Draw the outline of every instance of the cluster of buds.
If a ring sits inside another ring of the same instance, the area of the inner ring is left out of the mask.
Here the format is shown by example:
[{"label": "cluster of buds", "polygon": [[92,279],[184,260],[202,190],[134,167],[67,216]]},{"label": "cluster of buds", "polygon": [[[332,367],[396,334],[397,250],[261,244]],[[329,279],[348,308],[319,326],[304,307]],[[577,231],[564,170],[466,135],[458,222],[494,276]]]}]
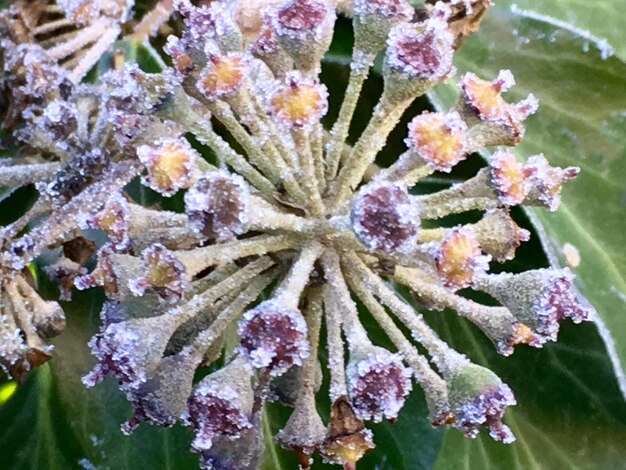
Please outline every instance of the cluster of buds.
[{"label": "cluster of buds", "polygon": [[[261,416],[265,401],[279,398],[293,406],[293,413],[275,440],[298,453],[303,469],[316,456],[350,470],[374,443],[365,421],[396,420],[415,383],[424,390],[432,425],[451,425],[472,438],[484,427],[495,440],[511,443],[515,436],[502,421],[506,407],[516,404],[511,389],[492,372],[449,347],[391,284],[406,285],[424,309],[451,309],[477,326],[505,356],[521,343],[537,347],[556,339],[561,320],[587,321],[594,312],[577,294],[571,271],[549,268],[520,273],[489,274],[491,262],[506,262],[530,235],[509,216],[510,207],[525,204],[557,210],[562,183],[577,176],[578,168],[553,168],[541,154],[521,162],[505,147],[517,144],[524,135],[524,120],[538,108],[534,96],[512,104],[500,94],[514,84],[511,72],[503,70],[492,82],[467,73],[458,82],[460,97],[454,109],[417,115],[408,126],[405,152],[384,170],[373,163],[412,100],[454,75],[453,55],[467,30],[458,28],[459,3],[484,13],[486,2],[431,2],[417,11],[404,0],[356,0],[349,5],[355,36],[349,84],[337,119],[329,131],[320,124],[328,109],[328,91],[319,78],[322,59],[331,42],[338,6],[330,0],[281,0],[251,3],[216,1],[198,7],[187,0],[175,0],[171,6],[182,19],[182,31],[168,38],[164,51],[173,63],[159,74],[146,74],[130,63],[111,70],[94,84],[76,83],[80,75],[59,63],[61,49],[5,44],[5,80],[20,84],[21,99],[11,122],[24,153],[0,163],[0,186],[15,187],[35,182],[40,196],[27,214],[0,230],[0,366],[17,377],[50,357],[50,347],[40,340],[60,331],[64,318],[56,303],[42,301],[25,278],[24,267],[46,249],[60,254],[48,271],[68,298],[72,284],[79,289],[102,287],[107,297],[101,313],[103,327],[88,343],[98,363],[82,380],[91,387],[107,376],[115,379],[133,406],[133,415],[121,428],[127,434],[143,421],[166,428],[178,422],[193,429],[192,451],[199,453],[201,468],[258,468],[262,446]],[[40,14],[60,14],[76,28],[70,42],[100,28],[103,21],[126,21],[131,2],[60,1]],[[384,90],[366,128],[353,146],[345,142],[361,90],[376,55],[384,48]],[[435,193],[415,196],[408,190],[435,172],[448,172],[471,153],[486,147],[496,147],[486,166],[471,179]],[[184,211],[172,212],[138,204],[124,188],[134,177],[166,199],[183,192]],[[374,343],[361,321],[356,301],[364,305],[396,349],[390,351]],[[332,410],[326,424],[315,407],[321,366],[328,369]],[[100,232],[93,270],[83,266],[94,250],[80,257],[67,248]],[[476,210],[484,215],[478,222],[451,227],[435,225],[440,218]],[[490,294],[500,305],[486,306],[458,294],[466,287]],[[213,364],[213,372],[198,381],[196,370]],[[327,348],[328,361],[318,361],[318,349]]]}]

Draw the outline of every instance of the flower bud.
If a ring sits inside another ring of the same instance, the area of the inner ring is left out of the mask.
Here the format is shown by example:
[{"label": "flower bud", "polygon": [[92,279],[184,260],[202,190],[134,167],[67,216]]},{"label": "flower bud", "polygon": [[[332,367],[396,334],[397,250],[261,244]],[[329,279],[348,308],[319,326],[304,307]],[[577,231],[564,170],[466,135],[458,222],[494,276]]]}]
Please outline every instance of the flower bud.
[{"label": "flower bud", "polygon": [[372,250],[388,253],[405,253],[410,251],[416,246],[420,221],[419,210],[411,199],[405,186],[398,182],[375,181],[361,188],[354,197],[352,205],[351,217],[353,230],[356,235],[363,245]]},{"label": "flower bud", "polygon": [[407,146],[432,168],[439,171],[450,172],[455,165],[466,157],[465,141],[464,134],[467,128],[457,112],[451,112],[447,114],[426,112],[416,117],[408,124],[409,133],[405,141]]},{"label": "flower bud", "polygon": [[309,356],[309,344],[307,340],[307,328],[305,320],[300,312],[269,300],[246,312],[239,324],[238,330],[240,342],[240,350],[255,368],[268,368],[272,376],[277,376],[283,374],[293,365],[302,365],[302,360]]},{"label": "flower bud", "polygon": [[193,183],[197,170],[196,159],[201,157],[189,144],[185,139],[160,139],[154,146],[142,145],[137,150],[137,157],[146,168],[149,174],[141,181],[147,186],[165,196],[173,196],[179,189],[188,187]]},{"label": "flower bud", "polygon": [[174,70],[184,77],[188,75],[194,70],[194,60],[187,52],[184,42],[177,36],[169,35],[163,49],[166,54],[172,59],[172,63]]},{"label": "flower bud", "polygon": [[438,10],[425,22],[420,24],[402,23],[391,29],[387,41],[387,49],[384,65],[385,88],[384,95],[389,102],[404,101],[411,100],[420,95],[435,84],[447,78],[452,70],[453,47],[454,37],[448,30],[447,23],[445,19],[447,7]]},{"label": "flower bud", "polygon": [[125,388],[133,388],[146,381],[158,367],[163,353],[169,340],[178,326],[177,322],[169,316],[162,315],[153,317],[132,319],[115,323],[111,323],[102,331],[94,336],[88,343],[93,355],[98,359],[98,363],[88,374],[83,377],[83,383],[90,388],[107,376],[112,376]]},{"label": "flower bud", "polygon": [[241,176],[223,171],[217,171],[204,174],[196,182],[185,195],[185,211],[189,219],[189,225],[191,229],[205,240],[222,242],[232,239],[246,231],[249,219],[250,203],[250,197],[248,185]]},{"label": "flower bud", "polygon": [[353,4],[355,40],[356,48],[368,54],[375,54],[384,48],[386,38],[391,28],[401,22],[410,20],[414,13],[413,8],[404,0],[355,0]]},{"label": "flower bud", "polygon": [[481,426],[487,427],[490,435],[493,439],[509,444],[516,439],[509,428],[501,422],[506,407],[515,405],[516,401],[509,387],[501,381],[499,377],[488,369],[465,361],[452,370],[447,378],[450,404],[455,415],[455,421],[454,426],[469,437],[476,437]]},{"label": "flower bud", "polygon": [[88,271],[79,264],[65,257],[61,257],[58,261],[51,265],[45,267],[44,270],[49,277],[56,283],[60,290],[59,300],[70,301],[72,297],[72,288],[74,287],[75,279],[79,276],[84,276]]},{"label": "flower bud", "polygon": [[487,271],[489,267],[490,256],[484,256],[475,233],[472,228],[466,226],[464,227],[459,227],[449,230],[440,242],[434,257],[438,273],[443,282],[444,286],[454,289],[461,289],[470,286],[476,273],[483,273]]},{"label": "flower bud", "polygon": [[592,308],[584,303],[577,293],[572,282],[574,277],[568,269],[556,269],[551,268],[526,271],[519,274],[503,273],[496,275],[482,276],[476,279],[475,288],[487,292],[510,310],[518,320],[531,329],[537,336],[535,345],[540,345],[548,341],[555,341],[559,330],[559,322],[564,318],[569,318],[576,323],[590,319],[593,314]]},{"label": "flower bud", "polygon": [[126,198],[120,193],[114,193],[106,202],[101,211],[93,215],[87,216],[80,224],[83,228],[96,229],[100,229],[105,232],[116,251],[126,251],[129,247],[129,213],[130,209]]},{"label": "flower bud", "polygon": [[537,111],[538,103],[536,99],[531,93],[525,100],[516,103],[507,103],[500,94],[507,90],[515,84],[513,76],[509,70],[502,70],[496,79],[491,82],[482,80],[472,73],[466,73],[462,78],[459,85],[465,109],[464,114],[487,125],[479,125],[471,131],[470,146],[476,150],[484,146],[513,145],[517,143],[523,138],[525,130],[523,122],[530,115]]},{"label": "flower bud", "polygon": [[411,379],[412,374],[411,370],[403,365],[400,355],[391,353],[385,349],[373,346],[369,346],[362,349],[357,347],[355,353],[351,354],[346,373],[348,380],[349,395],[356,415],[361,419],[379,422],[384,419],[395,420],[412,388]]},{"label": "flower bud", "polygon": [[206,377],[194,387],[193,391],[187,402],[187,406],[182,415],[182,420],[194,429],[195,436],[191,447],[196,451],[202,451],[210,449],[215,436],[227,436],[232,439],[238,438],[241,432],[252,427],[251,418],[254,395],[251,383],[251,372],[244,358],[236,358],[230,364]]},{"label": "flower bud", "polygon": [[200,460],[199,465],[202,470],[255,470],[262,467],[264,452],[266,447],[263,442],[264,432],[261,430],[257,418],[257,422],[253,428],[246,428],[241,431],[239,438],[233,440],[230,436],[217,435],[213,440],[213,444],[211,448],[200,452]]},{"label": "flower bud", "polygon": [[357,417],[351,404],[346,396],[341,396],[332,403],[330,419],[327,437],[320,449],[325,462],[338,465],[344,465],[344,468],[355,468],[356,462],[360,460],[367,451],[375,447],[373,443],[371,431],[365,428],[362,420]]},{"label": "flower bud", "polygon": [[525,169],[530,175],[529,181],[530,185],[529,193],[526,201],[528,204],[544,206],[551,211],[556,211],[560,203],[560,195],[563,182],[574,179],[580,173],[580,168],[576,167],[570,167],[562,168],[550,166],[546,158],[542,154],[528,157]]},{"label": "flower bud", "polygon": [[196,85],[198,89],[208,100],[213,101],[226,98],[235,94],[240,90],[243,85],[248,72],[248,64],[243,54],[239,53],[230,53],[225,55],[215,54],[208,54],[208,61],[206,66],[202,71]]},{"label": "flower bud", "polygon": [[109,296],[115,297],[119,295],[120,288],[118,275],[115,270],[112,257],[114,253],[113,245],[107,244],[101,247],[97,254],[97,262],[96,266],[91,273],[77,276],[74,281],[75,287],[79,290],[84,290],[99,286],[103,287],[105,293]]},{"label": "flower bud", "polygon": [[518,226],[508,213],[507,211],[497,209],[487,211],[481,220],[472,226],[482,250],[490,255],[499,262],[503,262],[514,258],[516,249],[520,246],[521,242],[529,241],[530,236],[530,232]]},{"label": "flower bud", "polygon": [[273,73],[275,77],[283,77],[288,71],[292,69],[293,63],[293,59],[284,50],[280,44],[271,23],[271,15],[264,14],[259,34],[256,40],[250,45],[249,50],[253,56],[263,61]]},{"label": "flower bud", "polygon": [[157,243],[145,249],[142,253],[142,275],[130,280],[128,285],[133,294],[137,296],[141,296],[145,293],[146,289],[150,289],[154,291],[164,300],[169,303],[175,303],[181,298],[188,284],[185,278],[185,268],[181,262],[176,258],[172,252],[162,245]]},{"label": "flower bud", "polygon": [[280,43],[283,47],[294,59],[296,67],[304,72],[309,72],[317,69],[323,55],[329,47],[332,37],[335,14],[333,6],[326,0],[288,0],[273,10],[270,15],[273,28]]},{"label": "flower bud", "polygon": [[192,390],[194,374],[202,359],[202,352],[192,347],[186,347],[178,353],[161,359],[151,378],[135,387],[128,390],[127,396],[133,407],[133,415],[121,427],[123,434],[130,435],[140,422],[146,421],[158,426],[165,427],[171,427],[183,412],[188,398]]},{"label": "flower bud", "polygon": [[282,83],[274,89],[268,101],[270,114],[274,120],[288,128],[301,128],[309,126],[317,122],[326,114],[328,106],[327,99],[328,95],[326,87],[313,79],[303,77],[299,72],[289,72]]},{"label": "flower bud", "polygon": [[493,154],[489,160],[489,181],[501,203],[507,206],[514,206],[522,203],[528,194],[530,190],[529,171],[516,158],[514,154],[507,150],[498,150]]}]

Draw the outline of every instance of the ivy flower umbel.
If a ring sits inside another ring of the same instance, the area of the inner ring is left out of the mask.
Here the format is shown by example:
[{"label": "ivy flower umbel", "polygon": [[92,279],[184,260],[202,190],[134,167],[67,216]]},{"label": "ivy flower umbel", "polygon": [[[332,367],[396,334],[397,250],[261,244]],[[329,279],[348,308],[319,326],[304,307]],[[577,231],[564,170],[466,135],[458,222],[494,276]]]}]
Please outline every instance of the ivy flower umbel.
[{"label": "ivy flower umbel", "polygon": [[[36,294],[20,288],[20,270],[46,247],[75,238],[77,227],[68,219],[75,215],[84,227],[102,230],[110,240],[98,250],[95,270],[76,274],[76,287],[103,286],[108,299],[103,310],[104,327],[89,343],[98,364],[83,380],[90,387],[107,375],[116,379],[135,411],[122,430],[128,434],[142,421],[166,427],[179,422],[194,429],[193,451],[199,453],[202,468],[256,468],[260,459],[261,414],[265,401],[280,397],[295,409],[275,440],[298,453],[302,467],[307,467],[317,451],[327,461],[350,469],[374,443],[365,421],[396,420],[414,385],[423,388],[432,425],[451,425],[473,438],[485,427],[492,438],[509,444],[515,437],[502,421],[507,407],[516,404],[511,389],[491,371],[472,362],[441,339],[392,286],[392,282],[406,286],[425,309],[451,309],[476,325],[505,356],[519,343],[539,347],[556,339],[561,319],[588,320],[593,310],[578,297],[571,272],[552,268],[520,273],[489,274],[489,262],[510,260],[528,235],[509,215],[510,208],[523,203],[557,210],[562,183],[577,176],[578,168],[552,168],[542,154],[520,161],[508,149],[498,148],[475,177],[436,193],[414,196],[409,189],[436,171],[447,172],[477,149],[516,145],[524,136],[524,120],[537,109],[534,97],[510,104],[500,93],[515,84],[511,72],[503,71],[491,82],[470,73],[459,79],[460,98],[453,110],[421,113],[408,124],[405,152],[386,169],[372,164],[411,102],[454,74],[452,59],[460,37],[445,1],[416,12],[405,0],[357,0],[351,5],[355,35],[350,77],[338,118],[327,131],[320,122],[328,110],[328,91],[319,78],[322,58],[331,41],[336,14],[335,2],[328,0],[276,0],[254,16],[239,3],[215,1],[204,7],[181,0],[173,1],[184,28],[166,41],[173,68],[147,75],[130,63],[111,71],[95,85],[70,86],[62,95],[57,89],[67,71],[49,60],[49,81],[30,76],[20,78],[38,94],[17,137],[37,156],[32,163],[13,161],[0,167],[0,181],[38,182],[41,195],[32,212],[0,232],[2,287],[12,301],[0,324],[0,364],[11,373],[23,369],[33,348],[48,355],[49,348],[37,340],[32,313],[19,308],[22,296]],[[376,56],[384,48],[384,90],[365,129],[352,147],[346,141],[360,91]],[[139,206],[122,193],[134,176],[166,198],[184,191],[184,213]],[[332,411],[326,427],[315,406],[321,366],[329,370]],[[356,301],[363,303],[394,348],[381,348],[362,324]],[[484,215],[477,223],[437,228],[440,218],[476,210]],[[467,288],[487,292],[502,305],[486,306],[457,294]],[[10,71],[47,51],[13,49]],[[214,152],[216,160],[209,164],[183,135],[187,134]],[[49,215],[27,234],[21,230],[37,214]],[[213,363],[216,371],[196,381],[195,370]],[[328,361],[318,362],[319,347],[328,349]]]}]

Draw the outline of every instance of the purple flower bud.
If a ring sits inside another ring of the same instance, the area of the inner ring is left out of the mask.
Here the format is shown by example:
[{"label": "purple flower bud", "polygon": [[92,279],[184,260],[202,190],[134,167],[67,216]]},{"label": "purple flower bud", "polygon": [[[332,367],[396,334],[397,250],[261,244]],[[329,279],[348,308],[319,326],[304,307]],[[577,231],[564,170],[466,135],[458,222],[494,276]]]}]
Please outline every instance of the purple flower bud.
[{"label": "purple flower bud", "polygon": [[356,47],[361,50],[368,53],[374,54],[384,47],[386,37],[390,30],[394,25],[404,21],[408,21],[412,18],[414,11],[412,7],[404,0],[355,0],[353,5],[354,15],[354,23]]},{"label": "purple flower bud", "polygon": [[576,323],[591,319],[594,310],[580,298],[573,284],[574,275],[567,269],[540,269],[523,272],[519,274],[503,273],[496,275],[482,276],[476,280],[475,287],[490,294],[510,310],[518,320],[533,330],[535,338],[531,345],[539,346],[547,341],[555,341],[559,330],[559,322],[564,318],[569,318]]},{"label": "purple flower bud", "polygon": [[223,242],[236,237],[246,231],[249,215],[250,197],[248,185],[241,176],[223,171],[217,171],[204,174],[196,182],[185,195],[185,211],[189,218],[189,224],[192,230],[201,236],[204,240]]},{"label": "purple flower bud", "polygon": [[157,243],[145,249],[142,254],[143,275],[130,280],[128,285],[132,292],[138,296],[142,296],[148,288],[154,291],[166,302],[173,303],[177,302],[182,296],[188,284],[185,278],[185,268],[172,252],[162,245]]},{"label": "purple flower bud", "polygon": [[507,406],[515,405],[516,401],[509,387],[501,381],[499,377],[488,369],[471,363],[463,363],[455,368],[451,373],[447,381],[449,390],[448,394],[451,406],[455,416],[454,426],[468,436],[473,438],[477,436],[480,427],[486,427],[489,431],[490,436],[494,439],[508,444],[513,442],[515,438],[508,426],[504,425],[501,420]]},{"label": "purple flower bud", "polygon": [[309,344],[307,338],[307,328],[305,320],[300,312],[269,300],[246,312],[239,324],[238,328],[241,351],[255,368],[267,368],[274,377],[283,374],[293,365],[302,365],[302,360],[309,356]]},{"label": "purple flower bud", "polygon": [[398,252],[403,253],[408,252],[416,246],[420,221],[418,208],[411,199],[406,189],[400,182],[374,181],[361,188],[358,193],[354,196],[351,213],[352,225],[354,232],[359,239],[368,249],[390,253]]},{"label": "purple flower bud", "polygon": [[570,167],[562,168],[550,166],[546,158],[542,154],[529,157],[525,166],[526,171],[530,174],[529,180],[530,188],[528,198],[528,202],[538,204],[544,206],[551,211],[556,211],[560,203],[560,196],[562,185],[565,181],[572,180],[579,174],[581,168],[575,167]]},{"label": "purple flower bud", "polygon": [[125,388],[132,388],[145,381],[157,368],[169,340],[178,326],[170,317],[156,316],[147,318],[134,319],[108,324],[104,330],[94,336],[89,343],[92,353],[98,360],[97,365],[83,379],[83,383],[90,388],[107,376],[112,376]]},{"label": "purple flower bud", "polygon": [[235,360],[222,369],[206,377],[196,385],[187,403],[187,407],[182,416],[184,422],[194,429],[195,437],[192,443],[192,448],[197,451],[202,451],[210,449],[215,436],[227,436],[232,439],[240,437],[241,432],[252,427],[251,417],[254,394],[251,383],[251,372],[245,358]]},{"label": "purple flower bud", "polygon": [[146,381],[133,388],[128,389],[127,396],[133,407],[133,415],[121,427],[123,434],[131,434],[140,422],[146,421],[152,424],[163,427],[170,427],[175,423],[185,408],[186,402],[192,390],[194,374],[202,359],[202,353],[191,347],[186,347],[178,353],[161,359],[152,376]]},{"label": "purple flower bud", "polygon": [[359,418],[378,422],[385,418],[392,420],[396,418],[412,388],[411,381],[412,371],[404,366],[399,355],[377,347],[372,347],[363,358],[360,354],[355,358],[351,358],[347,368],[348,385],[350,398],[356,413]]}]

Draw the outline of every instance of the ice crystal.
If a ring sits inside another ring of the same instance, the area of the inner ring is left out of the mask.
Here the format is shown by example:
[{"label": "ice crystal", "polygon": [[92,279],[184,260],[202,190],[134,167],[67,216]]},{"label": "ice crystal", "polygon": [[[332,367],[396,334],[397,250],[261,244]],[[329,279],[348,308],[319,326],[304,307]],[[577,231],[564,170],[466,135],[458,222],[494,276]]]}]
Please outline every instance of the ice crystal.
[{"label": "ice crystal", "polygon": [[[574,178],[580,169],[551,167],[543,154],[521,161],[507,148],[524,138],[524,122],[538,107],[534,96],[511,104],[501,94],[515,84],[511,71],[502,70],[492,82],[471,73],[459,78],[460,101],[449,111],[421,113],[410,121],[403,154],[385,169],[373,162],[413,100],[454,74],[453,51],[475,29],[490,3],[486,0],[430,1],[416,11],[405,0],[308,0],[161,2],[138,23],[132,22],[132,0],[58,0],[39,10],[34,3],[18,1],[0,14],[3,62],[0,89],[9,91],[1,125],[23,149],[16,157],[0,161],[0,186],[12,189],[33,183],[40,195],[32,208],[0,231],[0,368],[17,379],[52,357],[52,347],[44,341],[63,330],[64,314],[56,302],[42,300],[23,268],[49,248],[63,247],[63,255],[45,269],[68,299],[72,288],[102,287],[107,297],[101,313],[102,329],[88,342],[97,363],[83,381],[91,387],[107,375],[115,378],[135,410],[121,430],[129,434],[142,420],[165,428],[179,422],[192,428],[201,468],[258,468],[262,446],[260,418],[265,401],[279,396],[295,409],[275,440],[298,453],[303,469],[318,452],[325,461],[352,469],[376,439],[362,421],[396,420],[415,382],[423,389],[433,426],[450,424],[472,438],[484,427],[494,439],[509,443],[515,438],[503,422],[506,407],[516,404],[511,391],[492,371],[473,364],[441,339],[392,286],[404,285],[425,309],[452,309],[477,326],[505,356],[521,343],[537,347],[556,339],[560,322],[589,320],[594,312],[577,293],[571,271],[551,268],[518,273],[489,274],[489,261],[508,261],[529,235],[508,213],[520,203],[557,210],[563,183]],[[113,68],[89,84],[80,81],[121,33],[134,25],[133,39],[147,39],[175,11],[177,16],[163,50],[173,65],[150,74],[116,56]],[[327,132],[321,122],[329,108],[329,92],[320,79],[321,59],[329,48],[337,11],[352,13],[355,41],[348,85],[338,118]],[[434,171],[446,172],[483,147],[496,147],[486,166],[469,180],[427,195],[411,189]],[[384,48],[382,95],[361,135],[350,145],[347,138],[361,90],[377,54]],[[320,366],[328,369],[331,410],[327,428],[315,405],[320,386]],[[357,299],[395,347],[387,349],[373,343],[361,320]],[[135,179],[171,201],[143,207],[128,184]],[[453,227],[437,223],[441,218],[470,211],[481,212],[481,220]],[[456,294],[466,288],[487,292],[501,305],[488,306]],[[225,365],[197,381],[196,369],[213,363]],[[318,363],[319,348],[328,348],[328,359]],[[184,202],[184,212],[163,210]],[[85,264],[93,254],[95,265],[89,273]],[[80,233],[99,242],[90,247]]]}]

